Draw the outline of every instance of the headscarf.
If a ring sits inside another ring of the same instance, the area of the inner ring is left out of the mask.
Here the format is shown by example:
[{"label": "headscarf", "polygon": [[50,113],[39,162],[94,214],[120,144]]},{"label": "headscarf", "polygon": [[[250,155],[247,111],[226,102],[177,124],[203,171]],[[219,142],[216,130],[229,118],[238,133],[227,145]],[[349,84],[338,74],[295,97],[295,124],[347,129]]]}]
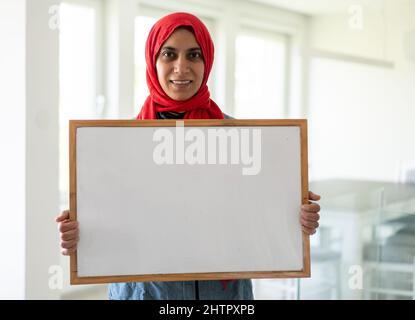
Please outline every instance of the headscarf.
[{"label": "headscarf", "polygon": [[[164,112],[168,111],[179,112],[185,112],[184,119],[224,119],[223,113],[214,101],[210,99],[210,94],[207,83],[213,65],[214,55],[214,46],[210,35],[205,25],[194,15],[187,13],[174,13],[166,16],[157,21],[150,31],[146,44],[145,53],[147,67],[146,72],[147,85],[150,93],[136,119],[157,119],[157,112]],[[204,77],[200,88],[196,94],[191,98],[185,101],[177,101],[170,98],[163,90],[158,80],[156,66],[157,57],[162,46],[175,30],[180,27],[190,27],[193,31],[197,42],[201,48],[204,60]]]}]

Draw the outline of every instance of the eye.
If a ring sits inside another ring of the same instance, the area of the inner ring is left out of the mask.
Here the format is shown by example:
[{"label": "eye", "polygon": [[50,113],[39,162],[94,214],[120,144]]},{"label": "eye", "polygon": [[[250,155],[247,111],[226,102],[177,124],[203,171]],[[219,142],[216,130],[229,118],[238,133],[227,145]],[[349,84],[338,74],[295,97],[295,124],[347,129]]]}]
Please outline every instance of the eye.
[{"label": "eye", "polygon": [[175,53],[176,52],[167,50],[165,51],[164,51],[161,53],[162,57],[169,59],[173,58],[175,57]]},{"label": "eye", "polygon": [[199,51],[194,51],[189,53],[189,58],[192,59],[197,59],[202,58],[202,53]]}]

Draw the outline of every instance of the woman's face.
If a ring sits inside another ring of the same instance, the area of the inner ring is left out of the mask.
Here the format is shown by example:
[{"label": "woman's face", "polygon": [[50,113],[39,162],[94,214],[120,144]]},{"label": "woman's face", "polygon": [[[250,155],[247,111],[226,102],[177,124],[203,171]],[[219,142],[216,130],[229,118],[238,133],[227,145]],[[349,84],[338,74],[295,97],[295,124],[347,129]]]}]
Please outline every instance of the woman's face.
[{"label": "woman's face", "polygon": [[201,49],[197,42],[193,33],[185,29],[179,29],[174,31],[161,48],[157,58],[156,65],[158,80],[165,93],[172,99],[178,101],[188,100],[196,94],[201,86],[204,74],[204,62]]}]

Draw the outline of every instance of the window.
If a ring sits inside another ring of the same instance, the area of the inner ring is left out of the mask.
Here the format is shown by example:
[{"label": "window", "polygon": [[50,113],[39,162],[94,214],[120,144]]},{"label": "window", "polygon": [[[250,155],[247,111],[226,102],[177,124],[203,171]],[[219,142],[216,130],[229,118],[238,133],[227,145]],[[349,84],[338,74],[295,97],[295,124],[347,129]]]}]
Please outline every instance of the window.
[{"label": "window", "polygon": [[237,35],[235,47],[235,109],[234,116],[237,118],[281,118],[285,116],[286,67],[287,51],[287,42],[285,37],[277,34],[270,34],[259,31],[248,30],[250,31],[243,31]]},{"label": "window", "polygon": [[61,197],[61,205],[66,208],[68,207],[69,180],[69,165],[68,161],[69,155],[68,137],[69,119],[92,119],[100,116],[96,101],[97,94],[96,75],[97,68],[96,49],[96,32],[97,14],[95,9],[91,6],[73,4],[69,2],[63,2],[60,7],[60,32],[59,45],[60,91],[59,120],[60,170],[59,186]]},{"label": "window", "polygon": [[146,72],[145,49],[145,43],[148,35],[151,28],[158,19],[154,17],[140,16],[135,19],[135,85],[134,83],[135,91],[135,105],[134,114],[138,114],[143,104],[149,93],[148,88],[146,82]]},{"label": "window", "polygon": [[[138,114],[149,93],[146,81],[146,72],[145,49],[145,44],[150,30],[157,20],[169,12],[159,11],[152,9],[143,9],[144,12],[150,12],[146,15],[138,16],[135,20],[135,82],[134,87],[135,95],[134,114]],[[212,70],[208,82],[208,86],[212,97],[214,100],[214,86],[213,84],[215,80],[215,65]],[[214,37],[214,25],[212,20],[204,18],[202,20],[209,30],[212,37]]]}]

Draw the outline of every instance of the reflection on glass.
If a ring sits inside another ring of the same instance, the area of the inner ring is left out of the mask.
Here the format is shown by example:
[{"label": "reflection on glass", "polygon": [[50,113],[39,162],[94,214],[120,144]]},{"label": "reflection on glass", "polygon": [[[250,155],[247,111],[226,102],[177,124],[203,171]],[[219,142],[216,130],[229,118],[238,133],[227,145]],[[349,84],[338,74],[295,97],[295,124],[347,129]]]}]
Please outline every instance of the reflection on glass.
[{"label": "reflection on glass", "polygon": [[405,205],[403,208],[398,202],[392,190],[388,189],[383,189],[380,194],[379,209],[377,213],[377,222],[373,229],[372,237],[365,243],[365,263],[367,275],[365,285],[365,299],[411,299],[415,298],[415,291],[413,287],[415,278],[415,206],[411,208],[407,205],[415,202],[415,189],[409,185],[400,184],[401,194],[410,189],[414,192],[410,198],[404,201]]},{"label": "reflection on glass", "polygon": [[320,194],[324,195],[320,203],[322,208],[319,230],[313,241],[311,252],[312,275],[310,279],[301,279],[301,299],[412,299],[415,293],[413,287],[415,272],[415,185],[390,182],[363,180],[330,179],[311,182],[310,188]]}]

